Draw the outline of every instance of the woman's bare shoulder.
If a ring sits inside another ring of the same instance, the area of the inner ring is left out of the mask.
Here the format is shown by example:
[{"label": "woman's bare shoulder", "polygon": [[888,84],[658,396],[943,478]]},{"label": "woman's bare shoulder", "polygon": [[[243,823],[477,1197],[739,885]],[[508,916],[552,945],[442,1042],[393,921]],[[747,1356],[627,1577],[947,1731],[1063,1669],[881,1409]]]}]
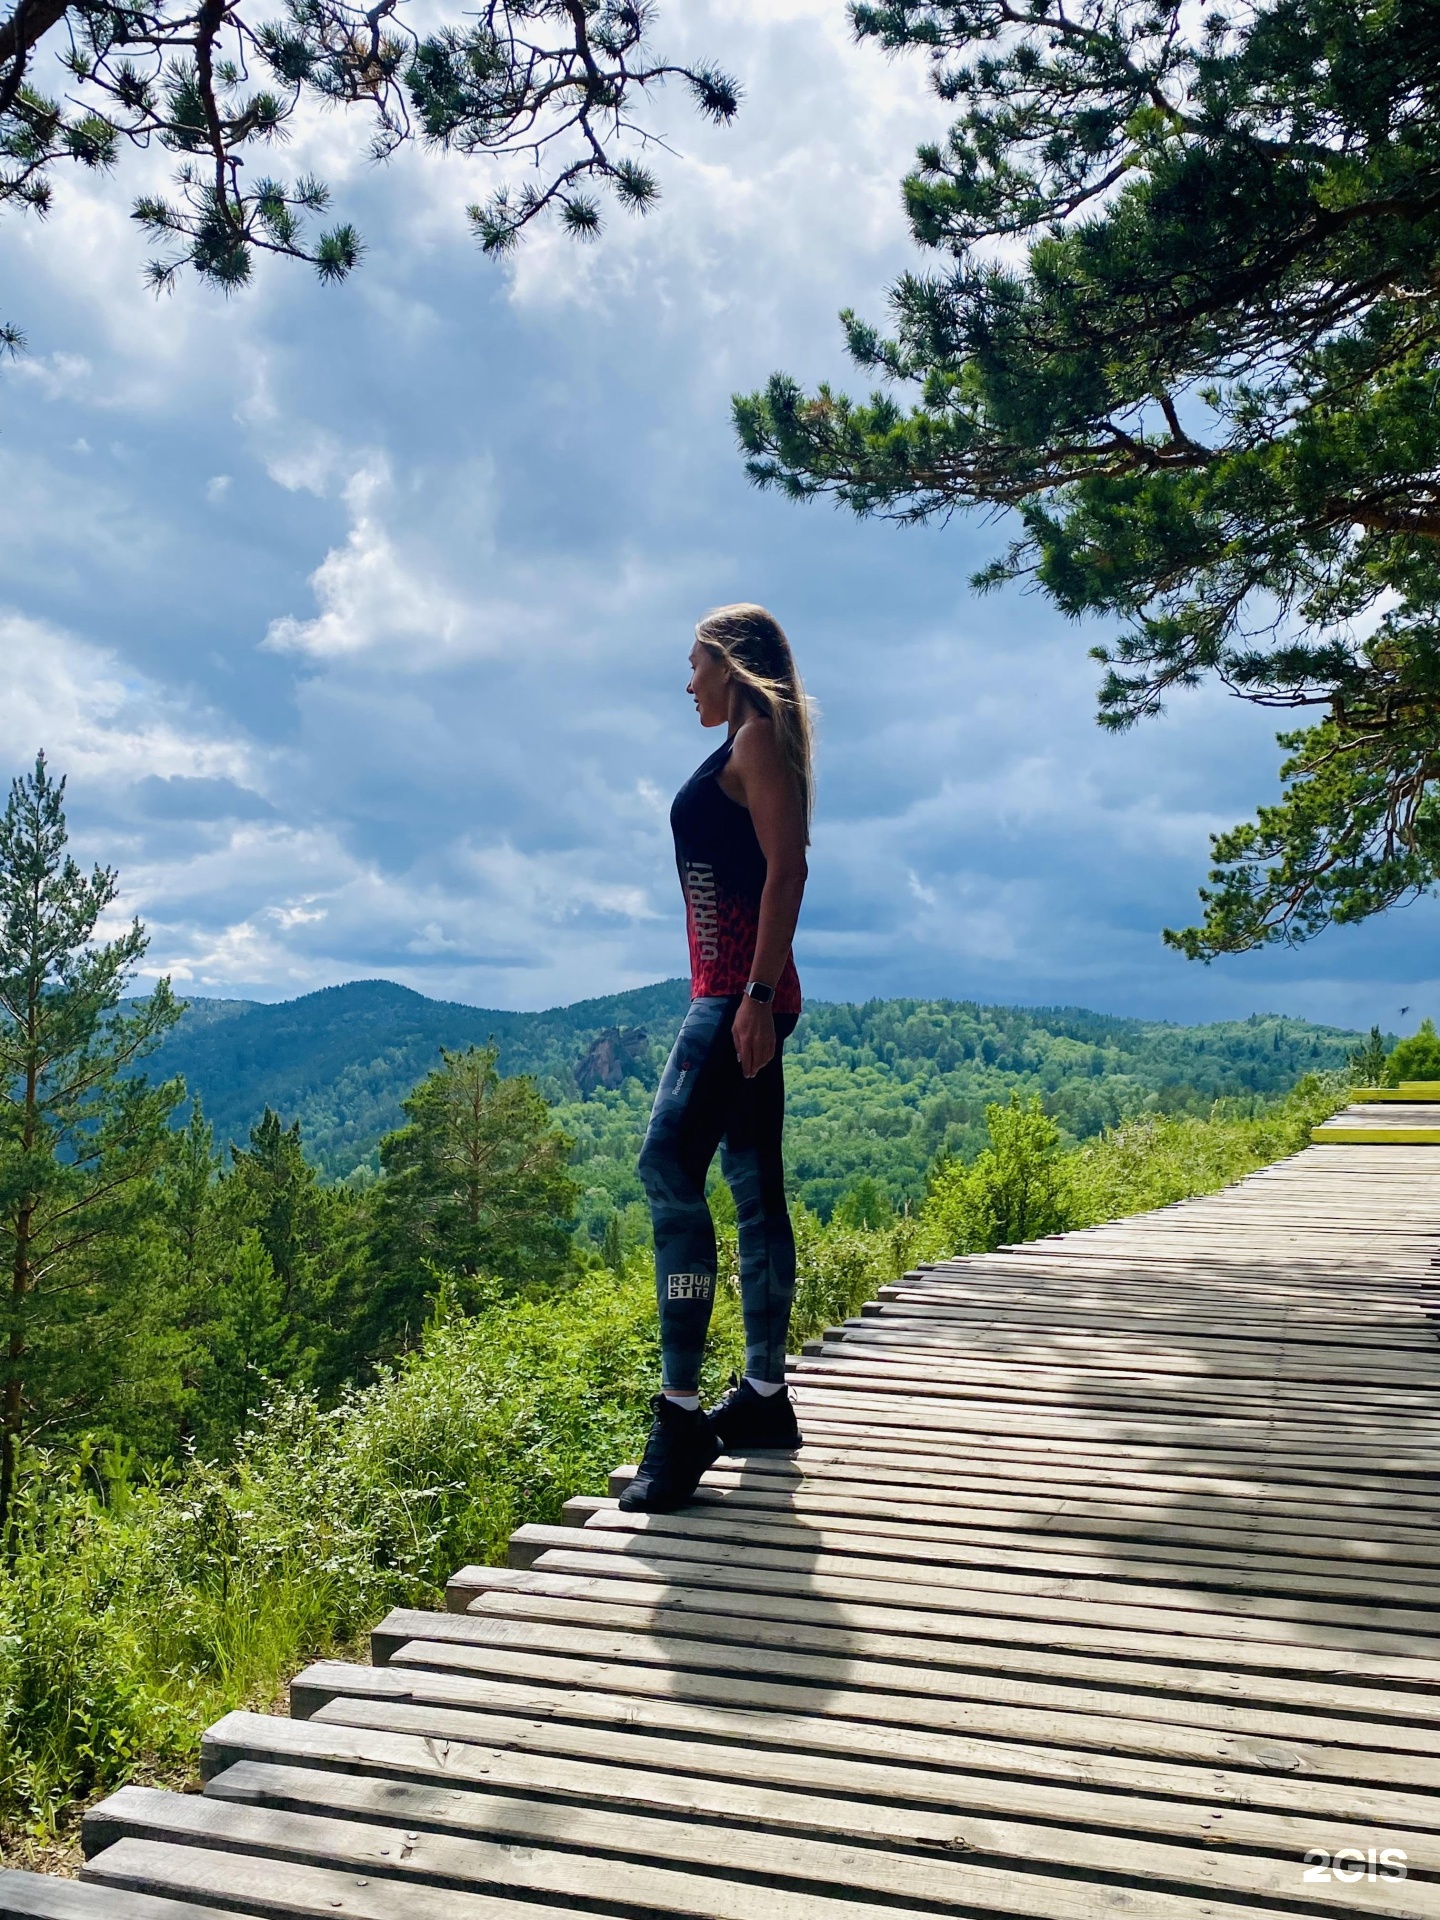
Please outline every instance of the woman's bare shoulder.
[{"label": "woman's bare shoulder", "polygon": [[773,722],[767,715],[753,714],[744,720],[733,738],[732,759],[740,772],[761,772],[779,768],[783,761]]}]

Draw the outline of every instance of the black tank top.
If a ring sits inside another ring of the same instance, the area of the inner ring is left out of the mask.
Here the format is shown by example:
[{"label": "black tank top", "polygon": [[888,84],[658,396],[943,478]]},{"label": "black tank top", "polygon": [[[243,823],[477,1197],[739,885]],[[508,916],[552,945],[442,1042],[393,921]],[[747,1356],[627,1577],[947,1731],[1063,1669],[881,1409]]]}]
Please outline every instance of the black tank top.
[{"label": "black tank top", "polygon": [[[767,865],[748,809],[725,794],[718,777],[732,756],[733,740],[728,739],[692,775],[675,797],[670,815],[679,875],[685,900],[691,967],[692,998],[741,994],[750,979]],[[801,990],[792,955],[787,957],[773,1000],[776,1012],[800,1013]]]}]

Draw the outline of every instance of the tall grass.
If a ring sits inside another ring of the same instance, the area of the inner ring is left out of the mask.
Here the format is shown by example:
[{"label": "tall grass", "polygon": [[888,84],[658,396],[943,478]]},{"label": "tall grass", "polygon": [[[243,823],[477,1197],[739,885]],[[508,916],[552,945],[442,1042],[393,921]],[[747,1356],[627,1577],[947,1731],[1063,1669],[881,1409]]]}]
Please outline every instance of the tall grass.
[{"label": "tall grass", "polygon": [[[269,1700],[294,1667],[353,1638],[391,1604],[433,1604],[446,1577],[463,1560],[499,1558],[516,1524],[554,1518],[572,1493],[603,1491],[607,1470],[642,1445],[659,1358],[652,1283],[638,1258],[619,1271],[593,1270],[541,1298],[488,1298],[470,1315],[443,1302],[419,1349],[399,1367],[327,1411],[307,1394],[276,1392],[226,1468],[195,1460],[168,1477],[138,1484],[114,1458],[32,1453],[26,1463],[12,1558],[0,1567],[0,1827],[12,1844],[62,1833],[83,1800],[127,1777],[188,1764],[205,1724],[235,1705]],[[1283,1102],[1251,1112],[1222,1107],[1209,1120],[1146,1118],[1064,1155],[1051,1144],[1046,1190],[1064,1196],[1064,1224],[1083,1225],[1217,1188],[1303,1144],[1314,1121],[1340,1103],[1340,1086],[1311,1080]],[[848,1315],[913,1262],[965,1250],[939,1199],[917,1215],[878,1229],[827,1227],[804,1209],[797,1210],[799,1275],[792,1340],[797,1345]],[[704,1390],[713,1396],[744,1350],[734,1284],[721,1288]],[[1010,1180],[997,1144],[991,1175]]]}]

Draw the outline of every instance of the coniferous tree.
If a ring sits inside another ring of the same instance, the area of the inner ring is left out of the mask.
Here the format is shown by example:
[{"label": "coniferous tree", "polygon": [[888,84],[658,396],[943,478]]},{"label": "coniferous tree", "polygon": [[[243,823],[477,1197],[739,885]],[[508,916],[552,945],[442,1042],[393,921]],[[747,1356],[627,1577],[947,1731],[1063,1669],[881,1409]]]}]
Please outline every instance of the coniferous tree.
[{"label": "coniferous tree", "polygon": [[[250,1131],[246,1148],[232,1147],[232,1167],[219,1182],[213,1199],[218,1228],[214,1258],[220,1282],[215,1294],[215,1350],[234,1345],[247,1355],[246,1365],[276,1379],[336,1386],[336,1348],[347,1345],[345,1322],[353,1307],[349,1288],[364,1259],[364,1236],[368,1218],[364,1197],[347,1188],[324,1187],[304,1153],[299,1121],[287,1127],[268,1106]],[[267,1265],[263,1286],[250,1248],[252,1240]],[[240,1314],[244,1326],[228,1324],[232,1311]]]},{"label": "coniferous tree", "polygon": [[1372,1025],[1364,1045],[1348,1055],[1354,1083],[1359,1086],[1381,1086],[1386,1082],[1388,1055],[1383,1036],[1378,1025]]},{"label": "coniferous tree", "polygon": [[607,1217],[604,1230],[602,1254],[605,1264],[617,1277],[624,1277],[624,1252],[620,1216],[618,1212],[612,1211]]},{"label": "coniferous tree", "polygon": [[913,235],[937,263],[896,283],[889,336],[851,313],[843,316],[852,356],[891,385],[858,403],[826,386],[808,395],[788,376],[736,403],[752,477],[802,498],[829,492],[859,511],[921,521],[965,506],[1016,511],[1019,535],[977,584],[1033,578],[1066,614],[1114,617],[1121,637],[1102,650],[1101,722],[1123,729],[1208,675],[1262,706],[1319,712],[1318,724],[1283,735],[1285,796],[1216,841],[1203,924],[1165,937],[1191,957],[1208,958],[1362,919],[1440,880],[1440,17],[1428,0],[1279,0],[1228,12],[1105,0],[1077,12],[1060,0],[866,0],[850,8],[859,35],[928,58],[940,98],[961,110],[946,139],[925,145],[903,191]]},{"label": "coniferous tree", "polygon": [[213,1130],[205,1117],[199,1093],[193,1096],[190,1121],[171,1136],[170,1148],[159,1175],[164,1219],[174,1267],[176,1290],[188,1300],[203,1287],[207,1264],[208,1242],[212,1235],[213,1191],[219,1170]]},{"label": "coniferous tree", "polygon": [[224,1456],[244,1434],[270,1383],[296,1377],[295,1330],[283,1287],[260,1232],[249,1227],[218,1250],[211,1275],[212,1317],[205,1335],[204,1389],[197,1397],[195,1430],[202,1453]]},{"label": "coniferous tree", "polygon": [[157,1401],[179,1398],[178,1345],[157,1290],[158,1173],[170,1151],[169,1117],[184,1092],[179,1081],[153,1088],[133,1070],[179,1015],[166,981],[126,1016],[118,1003],[148,944],[139,921],[108,943],[94,939],[101,917],[117,897],[117,875],[98,865],[87,878],[67,851],[63,780],[53,779],[41,754],[32,773],[14,782],[0,824],[0,1246],[4,1259],[3,1385],[0,1389],[0,1530],[8,1524],[22,1445],[29,1436],[92,1425],[135,1425]]},{"label": "coniferous tree", "polygon": [[372,1191],[374,1230],[356,1334],[361,1356],[384,1355],[420,1333],[444,1278],[462,1308],[480,1297],[477,1282],[493,1278],[512,1289],[557,1278],[571,1254],[570,1227],[580,1190],[568,1171],[573,1142],[554,1124],[543,1096],[528,1077],[502,1078],[497,1069],[498,1050],[493,1046],[442,1052],[442,1065],[420,1082],[403,1104],[408,1123],[381,1141],[382,1179]]},{"label": "coniferous tree", "polygon": [[[534,176],[517,189],[504,186],[468,211],[473,231],[488,252],[506,250],[536,216],[552,209],[573,234],[590,237],[601,226],[600,194],[640,212],[656,201],[658,183],[633,150],[646,139],[632,117],[638,103],[667,81],[684,85],[702,116],[724,124],[738,109],[738,87],[711,62],[667,62],[651,49],[654,7],[629,0],[488,0],[456,19],[414,18],[403,0],[370,9],[347,0],[287,0],[272,17],[243,0],[197,5],[191,0],[21,0],[0,18],[0,203],[47,212],[57,166],[111,169],[127,148],[164,148],[178,155],[172,194],[141,196],[132,214],[160,249],[147,270],[153,286],[167,288],[184,266],[229,292],[249,280],[257,252],[309,261],[325,281],[342,279],[363,250],[355,229],[343,221],[314,236],[307,226],[328,207],[328,189],[310,174],[284,178],[260,164],[260,154],[286,140],[300,106],[350,107],[370,117],[377,160],[412,141],[503,161],[530,160]],[[64,72],[63,98],[36,84],[48,54]],[[0,328],[0,352],[22,344],[14,326]]]}]

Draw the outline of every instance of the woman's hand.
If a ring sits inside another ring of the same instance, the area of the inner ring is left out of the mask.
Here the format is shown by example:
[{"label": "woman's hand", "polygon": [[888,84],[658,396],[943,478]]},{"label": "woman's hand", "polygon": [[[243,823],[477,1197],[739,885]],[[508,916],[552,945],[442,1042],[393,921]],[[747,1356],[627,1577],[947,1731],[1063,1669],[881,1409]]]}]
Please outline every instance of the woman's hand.
[{"label": "woman's hand", "polygon": [[773,1008],[748,997],[742,998],[733,1022],[732,1035],[742,1073],[747,1079],[755,1077],[775,1056],[776,1042]]}]

